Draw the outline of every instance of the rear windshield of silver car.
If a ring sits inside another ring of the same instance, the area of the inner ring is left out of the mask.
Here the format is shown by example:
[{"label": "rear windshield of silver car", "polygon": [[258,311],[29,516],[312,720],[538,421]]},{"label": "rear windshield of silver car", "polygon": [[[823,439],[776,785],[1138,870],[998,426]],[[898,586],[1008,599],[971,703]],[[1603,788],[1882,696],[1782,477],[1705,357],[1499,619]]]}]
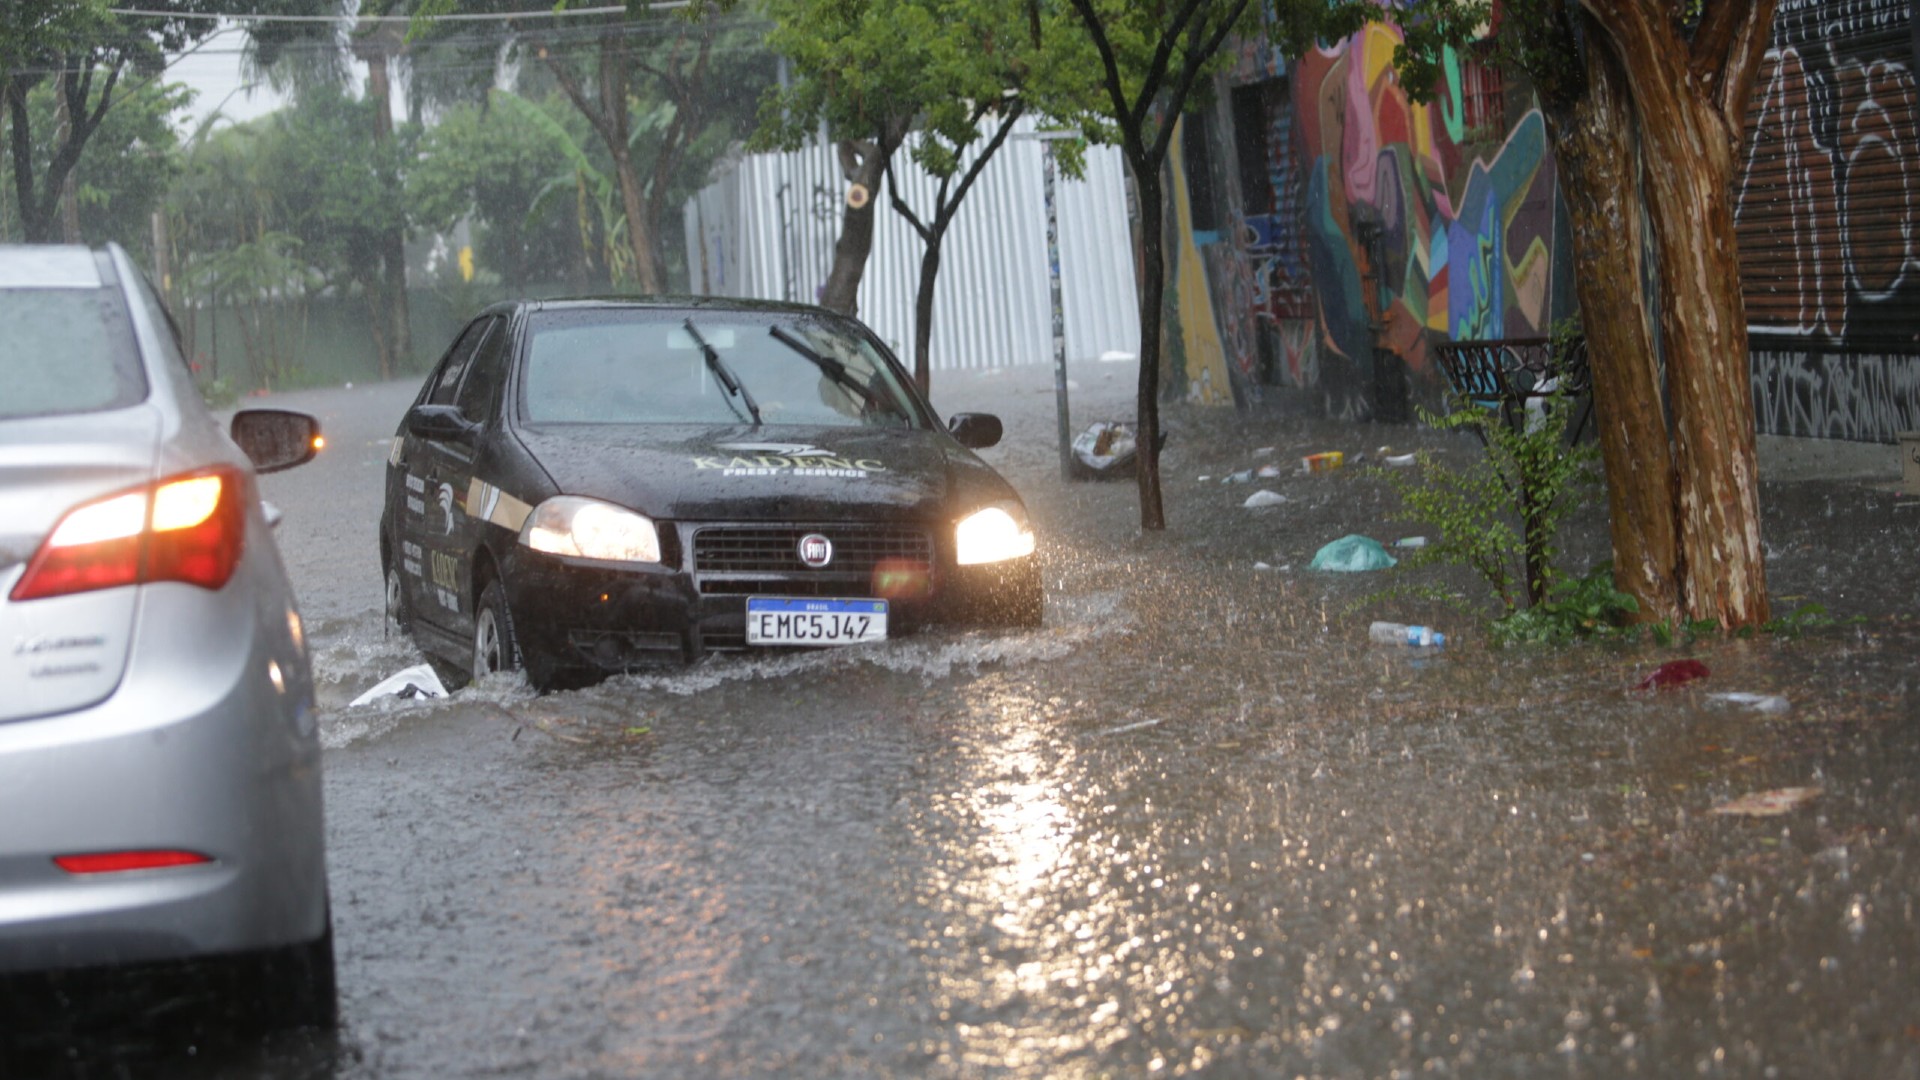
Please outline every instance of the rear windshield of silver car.
[{"label": "rear windshield of silver car", "polygon": [[865,336],[826,318],[715,311],[586,309],[539,312],[532,316],[521,388],[522,416],[529,423],[638,424],[738,424],[893,427],[925,426],[895,370]]},{"label": "rear windshield of silver car", "polygon": [[118,291],[108,288],[0,288],[0,420],[94,412],[129,406],[147,398],[147,386],[130,321]]}]

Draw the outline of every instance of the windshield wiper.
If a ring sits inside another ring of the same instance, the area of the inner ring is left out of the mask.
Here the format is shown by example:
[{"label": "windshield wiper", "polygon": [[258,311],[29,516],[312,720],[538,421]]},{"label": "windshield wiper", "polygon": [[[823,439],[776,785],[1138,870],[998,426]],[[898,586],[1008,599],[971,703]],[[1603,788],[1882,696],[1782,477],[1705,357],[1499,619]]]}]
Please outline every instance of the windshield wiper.
[{"label": "windshield wiper", "polygon": [[[684,322],[684,327],[700,349],[710,370],[730,395],[739,397],[750,414],[755,427],[763,425],[760,411],[751,394],[713,347],[696,329],[689,317]],[[738,408],[729,396],[729,404],[738,413]]]},{"label": "windshield wiper", "polygon": [[881,400],[870,387],[854,378],[842,362],[818,352],[776,324],[769,328],[769,334],[815,365],[835,383],[848,389],[860,397],[870,410],[890,415],[898,415],[898,410]]}]

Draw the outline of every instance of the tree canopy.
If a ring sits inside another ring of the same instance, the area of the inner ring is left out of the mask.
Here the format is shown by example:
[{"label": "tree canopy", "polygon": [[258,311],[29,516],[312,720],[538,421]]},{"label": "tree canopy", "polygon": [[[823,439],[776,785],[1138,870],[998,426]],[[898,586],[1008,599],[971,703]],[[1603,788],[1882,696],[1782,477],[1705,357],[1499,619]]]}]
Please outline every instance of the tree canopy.
[{"label": "tree canopy", "polygon": [[[4,94],[14,195],[25,237],[31,241],[55,240],[79,229],[70,211],[62,229],[60,203],[82,153],[132,79],[142,84],[162,77],[167,57],[214,32],[219,24],[213,17],[228,7],[219,0],[155,0],[140,7],[143,14],[119,14],[107,0],[42,0],[0,6],[0,94]],[[249,9],[260,14],[330,14],[334,0],[254,0]],[[53,137],[36,136],[31,97],[42,84],[52,88],[54,105]],[[250,24],[250,32],[269,50],[296,24],[262,22]]]},{"label": "tree canopy", "polygon": [[[914,375],[923,390],[928,386],[934,295],[944,236],[981,172],[1003,146],[1021,115],[1088,117],[1092,71],[1079,53],[1048,50],[1030,0],[871,0],[825,5],[802,0],[767,0],[764,8],[775,24],[767,43],[789,62],[792,80],[765,95],[754,146],[794,149],[823,129],[838,143],[849,182],[866,195],[850,199],[822,303],[851,312],[870,249],[875,207],[882,195],[922,240],[923,252],[915,315]],[[931,205],[915,207],[903,194],[894,174],[894,158],[900,149],[938,182]],[[1083,67],[1074,76],[1049,70],[1054,63],[1078,59]],[[1097,137],[1105,128],[1095,123],[1086,132]]]}]

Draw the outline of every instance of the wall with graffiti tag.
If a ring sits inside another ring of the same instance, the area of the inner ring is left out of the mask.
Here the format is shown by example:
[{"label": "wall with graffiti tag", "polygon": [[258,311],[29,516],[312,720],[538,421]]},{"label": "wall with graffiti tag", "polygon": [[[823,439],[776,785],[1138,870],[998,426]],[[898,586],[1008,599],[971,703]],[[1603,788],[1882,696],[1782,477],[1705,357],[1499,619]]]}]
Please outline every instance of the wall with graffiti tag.
[{"label": "wall with graffiti tag", "polygon": [[1899,431],[1920,429],[1920,141],[1912,0],[1781,0],[1752,101],[1735,208],[1754,361],[1754,394],[1760,431],[1892,443]]}]

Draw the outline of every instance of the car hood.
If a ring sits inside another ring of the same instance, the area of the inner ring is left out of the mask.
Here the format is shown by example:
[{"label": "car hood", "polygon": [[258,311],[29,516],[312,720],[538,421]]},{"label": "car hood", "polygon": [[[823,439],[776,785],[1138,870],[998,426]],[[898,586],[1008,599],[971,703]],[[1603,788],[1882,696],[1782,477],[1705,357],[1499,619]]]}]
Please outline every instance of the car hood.
[{"label": "car hood", "polygon": [[626,506],[662,520],[699,521],[778,520],[799,521],[939,519],[955,518],[984,503],[1017,498],[1008,484],[991,468],[940,430],[855,427],[767,427],[545,425],[521,428],[517,435],[563,493],[590,497]]}]

